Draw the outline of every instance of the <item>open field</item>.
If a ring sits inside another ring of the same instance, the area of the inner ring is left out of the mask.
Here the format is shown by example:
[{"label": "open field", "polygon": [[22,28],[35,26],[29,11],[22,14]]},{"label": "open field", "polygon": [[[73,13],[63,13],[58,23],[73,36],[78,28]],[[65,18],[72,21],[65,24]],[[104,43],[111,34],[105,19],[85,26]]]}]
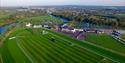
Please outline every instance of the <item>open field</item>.
[{"label": "open field", "polygon": [[[2,55],[2,60],[0,60],[4,63],[115,63],[113,61],[114,61],[123,63],[124,61],[125,56],[120,54],[120,53],[113,52],[109,50],[103,48],[99,46],[94,45],[85,41],[82,41],[76,40],[67,36],[49,30],[43,29],[19,29],[17,30],[16,30],[7,38],[2,46],[1,50],[0,51]],[[56,40],[51,40],[51,38],[53,38]],[[108,59],[106,58],[110,58]]]},{"label": "open field", "polygon": [[52,16],[46,15],[42,15],[44,16],[39,16],[27,18],[21,19],[24,21],[29,21],[33,22],[38,21],[49,21],[53,22],[62,23],[60,19],[51,17]]},{"label": "open field", "polygon": [[100,34],[92,33],[88,33],[86,38],[84,39],[87,41],[93,43],[97,45],[102,46],[109,49],[119,52],[125,54],[125,45],[122,44],[118,41],[114,39],[110,36],[106,34]]},{"label": "open field", "polygon": [[124,18],[125,14],[114,14],[114,16],[123,16]]},{"label": "open field", "polygon": [[[10,35],[4,43],[1,49],[2,57],[2,59],[3,63],[32,63],[30,62],[35,63],[70,63],[68,62],[73,63],[94,63],[92,62],[97,63],[99,62],[104,63],[113,63],[112,61],[97,55],[88,51],[83,48],[81,48],[76,45],[70,44],[64,40],[68,40],[64,38],[64,39],[61,38],[50,32],[45,30],[37,29],[32,30],[30,29],[24,29],[26,30],[22,29],[24,30],[17,30]],[[53,37],[57,40],[55,42],[51,41],[51,37]],[[47,31],[45,32],[43,34],[43,31]]]}]

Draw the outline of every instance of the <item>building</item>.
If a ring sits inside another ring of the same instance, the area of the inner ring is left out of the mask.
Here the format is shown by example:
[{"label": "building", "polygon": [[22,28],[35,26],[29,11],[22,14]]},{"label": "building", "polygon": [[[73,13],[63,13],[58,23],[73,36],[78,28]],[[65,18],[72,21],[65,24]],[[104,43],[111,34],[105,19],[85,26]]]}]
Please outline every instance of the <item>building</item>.
[{"label": "building", "polygon": [[34,25],[33,28],[42,28],[42,25]]},{"label": "building", "polygon": [[27,23],[26,26],[27,27],[31,27],[33,25],[31,23]]},{"label": "building", "polygon": [[47,25],[43,25],[44,28],[48,28],[50,26]]},{"label": "building", "polygon": [[105,32],[101,30],[96,30],[96,33],[101,34],[103,34]]},{"label": "building", "polygon": [[85,31],[82,29],[73,29],[72,32],[81,31]]},{"label": "building", "polygon": [[84,29],[84,32],[96,33],[97,30],[95,29]]}]

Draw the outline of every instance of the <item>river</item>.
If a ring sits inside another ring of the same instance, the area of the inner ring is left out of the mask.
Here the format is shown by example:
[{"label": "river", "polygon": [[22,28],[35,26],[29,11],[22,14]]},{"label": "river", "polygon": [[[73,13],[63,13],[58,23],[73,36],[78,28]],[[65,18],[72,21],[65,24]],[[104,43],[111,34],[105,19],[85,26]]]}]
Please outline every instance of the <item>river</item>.
[{"label": "river", "polygon": [[61,17],[53,15],[50,15],[51,17],[60,19],[62,22],[68,22],[72,20],[66,17]]},{"label": "river", "polygon": [[13,25],[13,23],[11,23],[1,26],[0,27],[0,34],[6,31],[9,27]]}]

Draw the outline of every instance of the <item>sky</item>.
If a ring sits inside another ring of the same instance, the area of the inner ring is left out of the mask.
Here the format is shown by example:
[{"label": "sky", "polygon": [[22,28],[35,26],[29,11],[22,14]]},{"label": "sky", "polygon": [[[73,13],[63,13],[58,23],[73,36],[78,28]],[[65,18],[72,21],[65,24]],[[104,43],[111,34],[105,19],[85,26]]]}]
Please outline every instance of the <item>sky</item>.
[{"label": "sky", "polygon": [[48,5],[95,5],[108,6],[125,6],[125,0],[0,0],[0,6],[35,6],[39,5],[37,6]]}]

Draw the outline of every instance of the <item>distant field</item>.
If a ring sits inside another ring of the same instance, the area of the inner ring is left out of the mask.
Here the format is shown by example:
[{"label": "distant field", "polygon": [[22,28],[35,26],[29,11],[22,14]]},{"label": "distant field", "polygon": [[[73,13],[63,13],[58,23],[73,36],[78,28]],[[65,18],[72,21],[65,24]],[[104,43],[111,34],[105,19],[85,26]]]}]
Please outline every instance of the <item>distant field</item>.
[{"label": "distant field", "polygon": [[125,14],[114,14],[114,16],[125,16]]},{"label": "distant field", "polygon": [[85,39],[86,41],[99,45],[109,49],[114,50],[121,53],[125,54],[125,45],[121,44],[121,43],[114,39],[110,36],[106,34],[100,34],[91,33],[87,34],[87,37]]},{"label": "distant field", "polygon": [[61,23],[61,20],[57,18],[54,18],[48,15],[44,15],[46,16],[40,16],[32,17],[24,19],[24,20],[29,21],[33,21],[31,22],[36,21],[49,21],[54,22]]},{"label": "distant field", "polygon": [[[79,41],[73,39],[67,36],[63,36],[58,33],[43,29],[18,29],[20,30],[15,30],[5,41],[0,51],[2,55],[2,60],[0,60],[4,63],[116,63],[109,60],[106,58],[99,56],[100,55],[100,54],[105,55],[106,53],[110,54],[111,53],[103,49],[101,54],[100,52],[101,49],[96,47],[92,45],[90,46],[89,44]],[[121,60],[125,59],[120,56],[114,55],[114,53],[111,54],[115,56],[111,57],[119,61],[124,62]],[[89,49],[95,51],[99,54],[99,55],[95,55],[97,54],[91,52],[88,50],[86,49]],[[51,38],[55,38],[55,41],[52,41]],[[118,58],[117,57],[122,59],[120,60],[115,58]],[[109,56],[111,55],[107,55],[107,57]],[[70,44],[69,42],[70,40]],[[85,46],[85,50],[84,48]]]},{"label": "distant field", "polygon": [[9,16],[4,15],[0,15],[0,25],[2,25],[6,24],[6,21],[3,20]]},{"label": "distant field", "polygon": [[14,22],[15,20],[6,21],[5,19],[10,18],[8,17],[12,14],[10,13],[6,13],[2,12],[4,13],[0,12],[0,26],[3,25],[8,24],[10,22]]}]

